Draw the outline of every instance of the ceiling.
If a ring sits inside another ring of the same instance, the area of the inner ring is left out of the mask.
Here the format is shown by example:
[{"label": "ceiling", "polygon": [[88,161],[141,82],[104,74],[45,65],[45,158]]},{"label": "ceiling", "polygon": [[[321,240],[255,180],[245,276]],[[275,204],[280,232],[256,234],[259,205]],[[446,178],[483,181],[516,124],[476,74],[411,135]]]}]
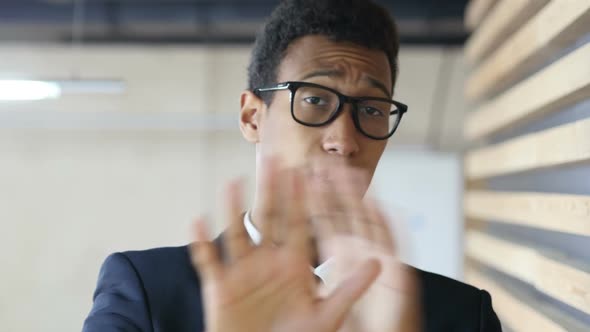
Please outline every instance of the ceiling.
[{"label": "ceiling", "polygon": [[[219,43],[224,44],[251,43],[257,30],[279,1],[274,0],[72,0],[1,0],[0,5],[0,41],[70,42],[74,40],[96,43]],[[402,43],[426,45],[460,45],[466,40],[467,32],[463,23],[463,16],[467,0],[376,0],[391,10],[397,22]]]}]

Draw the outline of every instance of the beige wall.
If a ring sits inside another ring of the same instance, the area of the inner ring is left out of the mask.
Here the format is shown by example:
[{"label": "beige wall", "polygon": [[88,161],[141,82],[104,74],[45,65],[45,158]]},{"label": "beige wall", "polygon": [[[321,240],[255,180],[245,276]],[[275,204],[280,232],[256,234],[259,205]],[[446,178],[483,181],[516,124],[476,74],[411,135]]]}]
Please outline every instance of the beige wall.
[{"label": "beige wall", "polygon": [[113,251],[186,244],[190,240],[189,223],[196,216],[207,212],[216,223],[216,231],[222,226],[219,201],[221,178],[253,173],[254,155],[252,147],[233,138],[209,138],[197,133],[164,133],[36,132],[32,133],[0,133],[0,149],[2,156],[0,167],[0,260],[2,267],[0,314],[4,331],[70,331],[79,329],[84,316],[88,312],[100,262]]}]

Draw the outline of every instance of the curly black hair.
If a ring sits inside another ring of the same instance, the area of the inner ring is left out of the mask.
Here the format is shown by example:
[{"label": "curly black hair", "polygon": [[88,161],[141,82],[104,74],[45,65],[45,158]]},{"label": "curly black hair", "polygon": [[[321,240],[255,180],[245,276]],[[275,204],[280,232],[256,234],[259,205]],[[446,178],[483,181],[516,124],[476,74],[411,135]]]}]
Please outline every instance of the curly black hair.
[{"label": "curly black hair", "polygon": [[[283,0],[274,10],[261,31],[257,35],[248,70],[248,89],[252,90],[277,83],[276,81],[280,64],[286,54],[287,47],[296,39],[309,35],[322,35],[338,42],[350,42],[371,49],[382,50],[387,56],[391,68],[392,86],[394,86],[397,77],[398,67],[397,59],[399,47],[399,40],[396,26],[388,11],[371,0]],[[264,100],[268,105],[271,100]]]}]

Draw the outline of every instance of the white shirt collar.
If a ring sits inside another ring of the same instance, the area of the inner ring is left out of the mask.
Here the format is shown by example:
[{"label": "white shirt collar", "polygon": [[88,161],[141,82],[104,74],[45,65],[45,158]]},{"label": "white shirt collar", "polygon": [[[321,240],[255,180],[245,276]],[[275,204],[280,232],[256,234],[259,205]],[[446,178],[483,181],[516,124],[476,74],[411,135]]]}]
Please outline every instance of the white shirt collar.
[{"label": "white shirt collar", "polygon": [[261,235],[254,225],[251,220],[250,213],[250,211],[247,211],[244,215],[244,225],[247,232],[252,241],[255,245],[259,245],[261,241]]},{"label": "white shirt collar", "polygon": [[[256,245],[260,244],[262,236],[253,223],[250,216],[250,211],[247,211],[244,215],[244,224],[245,228],[251,239],[254,244]],[[313,271],[315,275],[322,279],[323,271],[326,267],[326,264],[329,260],[314,268],[312,267]]]}]

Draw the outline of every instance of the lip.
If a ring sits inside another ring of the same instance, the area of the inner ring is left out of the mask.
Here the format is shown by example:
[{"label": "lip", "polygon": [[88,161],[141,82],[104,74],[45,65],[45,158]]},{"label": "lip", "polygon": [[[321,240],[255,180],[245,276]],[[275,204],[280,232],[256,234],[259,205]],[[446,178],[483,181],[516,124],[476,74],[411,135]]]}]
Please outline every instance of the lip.
[{"label": "lip", "polygon": [[[325,168],[316,168],[314,169],[308,169],[305,173],[305,180],[310,189],[319,193],[334,193],[334,191],[345,190],[345,194],[359,195],[359,197],[363,197],[368,187],[368,185],[362,179],[356,179],[354,175],[350,178],[341,178],[347,175],[337,170],[332,170]],[[348,186],[341,187],[340,184],[350,180],[354,181]]]},{"label": "lip", "polygon": [[305,168],[305,175],[311,178],[325,179],[329,180],[329,179],[333,178],[334,173],[329,168],[325,167],[317,167],[309,166]]},{"label": "lip", "polygon": [[306,175],[306,179],[311,183],[318,182],[322,182],[327,184],[332,182],[335,181],[334,175],[332,174],[327,170],[320,170],[317,169],[313,170],[309,170]]},{"label": "lip", "polygon": [[334,178],[329,175],[321,172],[311,172],[305,175],[305,179],[307,184],[312,191],[321,192],[328,192],[332,190]]},{"label": "lip", "polygon": [[329,182],[333,181],[333,178],[330,176],[326,174],[316,173],[314,173],[310,175],[307,177],[311,180],[316,181],[322,181]]}]

